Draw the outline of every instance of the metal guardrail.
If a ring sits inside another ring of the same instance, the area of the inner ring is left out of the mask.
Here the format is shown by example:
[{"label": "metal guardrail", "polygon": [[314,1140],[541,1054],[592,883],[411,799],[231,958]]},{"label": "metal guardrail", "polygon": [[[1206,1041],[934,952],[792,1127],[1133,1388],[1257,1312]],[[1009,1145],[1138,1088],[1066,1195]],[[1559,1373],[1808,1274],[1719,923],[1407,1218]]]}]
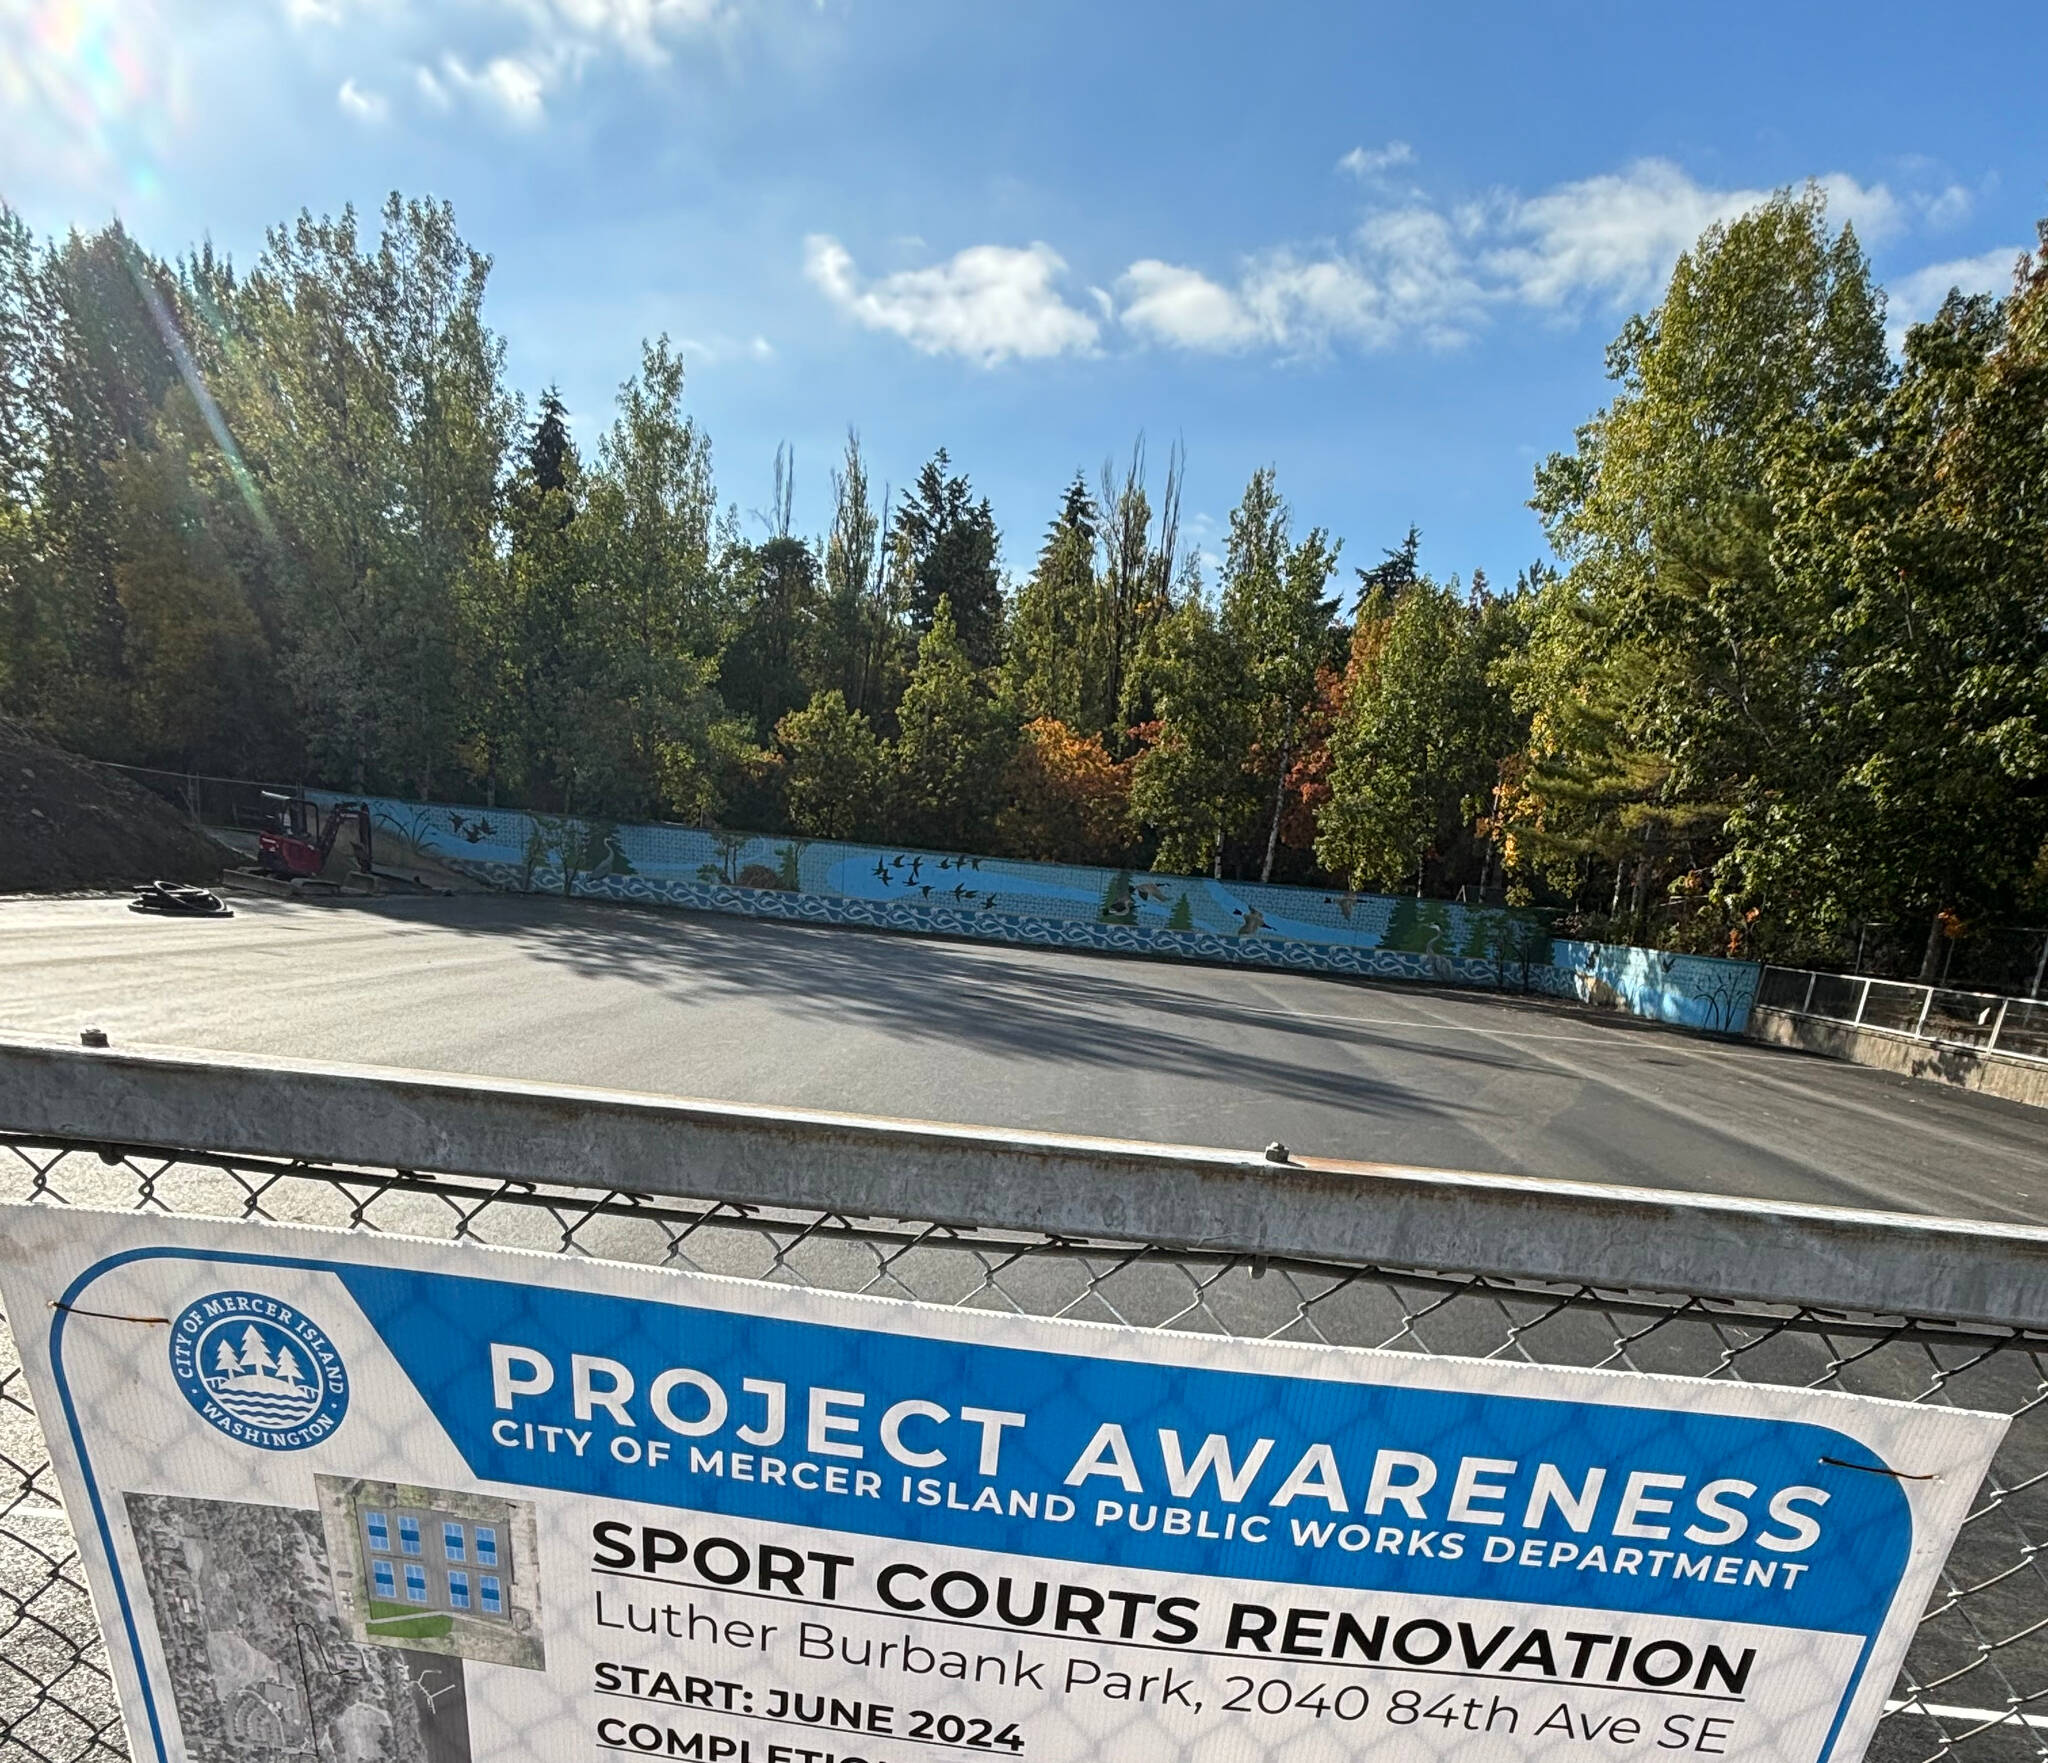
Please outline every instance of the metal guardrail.
[{"label": "metal guardrail", "polygon": [[2048,1001],[1800,969],[1766,967],[1759,987],[1755,1006],[1894,1036],[1920,1043],[2048,1064]]},{"label": "metal guardrail", "polygon": [[[0,1198],[326,1225],[688,1267],[761,1280],[1127,1324],[1831,1389],[2010,1412],[2016,1419],[1927,1612],[1872,1756],[1999,1763],[2048,1755],[2048,1231],[1373,1165],[790,1112],[467,1079],[0,1040]],[[0,1337],[0,1759],[108,1763],[128,1752],[85,1586],[9,1337]]]}]

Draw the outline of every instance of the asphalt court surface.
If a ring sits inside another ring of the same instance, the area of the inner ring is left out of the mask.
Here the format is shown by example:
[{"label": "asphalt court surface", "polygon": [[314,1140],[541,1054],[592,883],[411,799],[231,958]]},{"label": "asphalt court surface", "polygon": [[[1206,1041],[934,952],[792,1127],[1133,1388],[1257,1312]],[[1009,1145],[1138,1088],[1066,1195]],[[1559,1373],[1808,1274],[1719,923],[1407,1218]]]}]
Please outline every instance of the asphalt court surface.
[{"label": "asphalt court surface", "polygon": [[231,921],[147,919],[112,899],[0,899],[0,1029],[66,1037],[98,1025],[120,1046],[158,1045],[492,1075],[786,1106],[1245,1148],[1279,1141],[1308,1154],[2009,1221],[2048,1222],[2048,1116],[2038,1110],[1778,1049],[1708,1039],[1572,1007],[1440,988],[990,946],[526,897],[468,897],[338,904],[239,897]]}]

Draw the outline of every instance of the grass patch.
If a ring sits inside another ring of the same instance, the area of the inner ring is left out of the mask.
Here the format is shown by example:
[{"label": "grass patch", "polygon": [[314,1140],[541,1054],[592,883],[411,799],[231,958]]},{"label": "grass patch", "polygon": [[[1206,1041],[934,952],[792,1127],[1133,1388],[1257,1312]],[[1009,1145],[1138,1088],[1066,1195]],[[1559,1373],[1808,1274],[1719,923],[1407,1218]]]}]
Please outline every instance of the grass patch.
[{"label": "grass patch", "polygon": [[445,1638],[452,1631],[453,1619],[448,1613],[418,1612],[401,1605],[372,1601],[366,1627],[367,1633],[388,1638],[411,1639]]}]

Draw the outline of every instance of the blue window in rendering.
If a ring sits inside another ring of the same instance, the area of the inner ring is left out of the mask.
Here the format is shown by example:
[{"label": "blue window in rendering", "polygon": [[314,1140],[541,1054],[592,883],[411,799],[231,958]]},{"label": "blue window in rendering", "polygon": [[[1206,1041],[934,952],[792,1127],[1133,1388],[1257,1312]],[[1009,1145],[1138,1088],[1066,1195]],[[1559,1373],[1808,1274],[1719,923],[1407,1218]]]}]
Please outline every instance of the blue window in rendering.
[{"label": "blue window in rendering", "polygon": [[495,1526],[477,1525],[474,1531],[475,1558],[480,1565],[495,1566],[497,1562],[497,1547]]},{"label": "blue window in rendering", "polygon": [[396,1586],[393,1565],[390,1561],[379,1559],[372,1562],[375,1593],[380,1598],[388,1601],[396,1599]]},{"label": "blue window in rendering", "polygon": [[415,1516],[401,1514],[398,1521],[401,1551],[409,1555],[418,1555],[421,1551],[421,1542],[419,1522]]},{"label": "blue window in rendering", "polygon": [[365,1514],[365,1523],[370,1545],[373,1550],[388,1552],[390,1548],[389,1529],[386,1515],[379,1511],[370,1511]]},{"label": "blue window in rendering", "polygon": [[469,1575],[461,1570],[451,1570],[448,1574],[448,1599],[451,1609],[466,1610],[470,1607]]},{"label": "blue window in rendering", "polygon": [[502,1601],[500,1580],[497,1575],[485,1574],[480,1576],[478,1586],[480,1606],[485,1613],[497,1614],[502,1612]]},{"label": "blue window in rendering", "polygon": [[423,1568],[416,1564],[408,1562],[404,1568],[406,1597],[409,1602],[423,1605],[427,1600],[427,1583]]},{"label": "blue window in rendering", "polygon": [[443,1527],[444,1556],[451,1561],[461,1561],[465,1559],[465,1535],[463,1526],[458,1522],[444,1520]]}]

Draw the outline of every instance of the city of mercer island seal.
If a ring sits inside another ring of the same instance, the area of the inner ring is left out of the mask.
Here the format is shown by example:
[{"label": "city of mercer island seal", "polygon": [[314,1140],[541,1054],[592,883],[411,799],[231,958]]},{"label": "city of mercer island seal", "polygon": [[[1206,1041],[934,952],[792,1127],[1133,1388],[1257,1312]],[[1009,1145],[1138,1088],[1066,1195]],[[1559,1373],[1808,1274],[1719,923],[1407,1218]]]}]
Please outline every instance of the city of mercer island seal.
[{"label": "city of mercer island seal", "polygon": [[300,1310],[277,1299],[249,1291],[223,1291],[195,1300],[174,1319],[170,1343],[170,1370],[192,1407],[205,1421],[233,1439],[266,1450],[298,1450],[319,1442],[337,1430],[347,1410],[349,1388],[341,1356],[325,1332]]}]

